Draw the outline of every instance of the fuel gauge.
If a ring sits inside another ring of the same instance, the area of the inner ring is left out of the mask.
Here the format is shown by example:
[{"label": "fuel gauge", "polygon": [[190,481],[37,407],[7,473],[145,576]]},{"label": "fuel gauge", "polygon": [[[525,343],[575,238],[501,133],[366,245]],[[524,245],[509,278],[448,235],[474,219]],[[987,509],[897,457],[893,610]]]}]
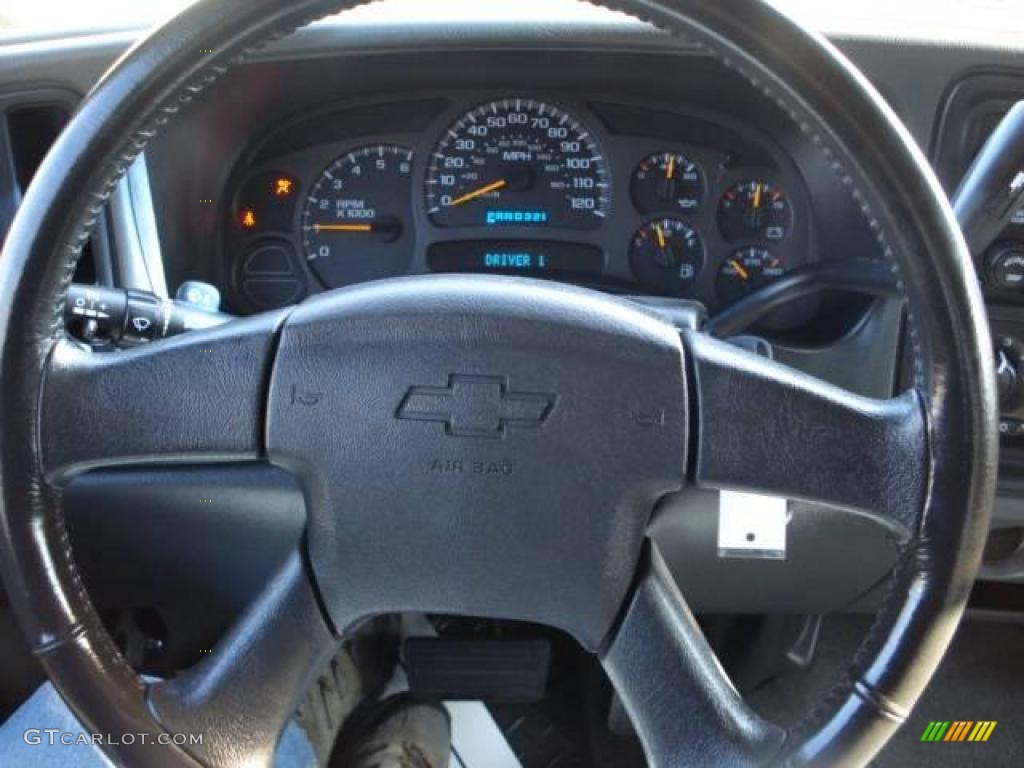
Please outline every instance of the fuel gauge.
[{"label": "fuel gauge", "polygon": [[630,250],[631,265],[636,278],[649,287],[662,293],[679,294],[690,288],[695,281],[704,263],[704,248],[700,237],[696,231],[683,221],[671,218],[663,218],[652,221],[640,228],[633,239]]},{"label": "fuel gauge", "polygon": [[758,180],[749,180],[735,185],[724,194],[720,202],[718,214],[719,226],[724,237],[730,241],[754,240],[780,241],[786,238],[792,225],[792,214],[788,200],[781,190],[769,183]]}]

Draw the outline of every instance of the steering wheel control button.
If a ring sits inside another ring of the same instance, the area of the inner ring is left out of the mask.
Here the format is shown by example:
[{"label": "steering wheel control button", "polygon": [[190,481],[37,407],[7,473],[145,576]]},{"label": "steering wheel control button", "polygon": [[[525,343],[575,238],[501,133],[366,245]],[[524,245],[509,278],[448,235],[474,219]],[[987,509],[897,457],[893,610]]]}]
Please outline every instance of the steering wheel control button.
[{"label": "steering wheel control button", "polygon": [[[310,491],[308,557],[334,625],[344,628],[367,614],[416,607],[427,612],[512,618],[557,626],[593,650],[608,634],[630,585],[643,545],[649,512],[659,498],[684,486],[688,427],[684,352],[679,331],[647,310],[615,298],[548,281],[477,275],[430,275],[361,285],[313,297],[291,311],[281,332],[267,410],[266,445],[268,460],[294,473]],[[297,401],[294,392],[318,392],[315,400]],[[388,542],[386,551],[366,542]]]}]

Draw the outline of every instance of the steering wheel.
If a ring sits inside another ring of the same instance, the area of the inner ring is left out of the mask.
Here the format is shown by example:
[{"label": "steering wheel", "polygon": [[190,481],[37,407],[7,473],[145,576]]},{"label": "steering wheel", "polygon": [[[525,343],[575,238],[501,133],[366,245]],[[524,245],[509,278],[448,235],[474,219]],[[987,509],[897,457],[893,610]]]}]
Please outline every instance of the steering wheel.
[{"label": "steering wheel", "polygon": [[[300,305],[116,354],[93,354],[64,335],[62,301],[83,245],[115,182],[147,143],[213,81],[258,46],[318,17],[359,3],[322,0],[201,0],[133,47],[90,94],[45,161],[21,206],[0,259],[0,374],[3,577],[21,624],[47,674],[89,732],[138,735],[104,748],[113,760],[130,765],[249,765],[267,762],[302,693],[349,629],[381,612],[415,611],[525,620],[560,628],[598,656],[634,722],[651,765],[862,764],[872,757],[903,722],[940,661],[960,618],[980,559],[994,492],[997,446],[994,368],[985,313],[966,248],[938,184],[903,127],[859,73],[829,44],[757,0],[616,0],[605,4],[638,16],[720,60],[787,111],[828,160],[864,211],[906,292],[914,370],[913,388],[889,400],[869,400],[692,331],[680,331],[649,310],[596,292],[527,279],[461,276],[405,277],[322,294]],[[690,484],[741,489],[843,506],[882,519],[901,539],[901,554],[881,611],[847,674],[797,726],[786,730],[754,714],[731,685],[645,532],[657,500]],[[173,680],[147,684],[126,664],[100,622],[76,570],[63,518],[61,489],[74,474],[106,465],[259,461],[286,467],[302,482],[309,517],[304,543],[208,657]],[[202,745],[178,746],[168,734],[204,733]]]}]

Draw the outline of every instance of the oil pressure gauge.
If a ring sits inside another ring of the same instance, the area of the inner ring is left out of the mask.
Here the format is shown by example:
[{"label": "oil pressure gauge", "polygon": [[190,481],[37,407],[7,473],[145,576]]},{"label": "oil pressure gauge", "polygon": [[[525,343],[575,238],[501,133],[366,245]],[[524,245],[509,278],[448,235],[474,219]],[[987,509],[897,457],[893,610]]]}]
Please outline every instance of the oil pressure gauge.
[{"label": "oil pressure gauge", "polygon": [[704,188],[703,177],[699,167],[682,154],[670,152],[662,152],[650,156],[641,161],[633,175],[631,191],[635,207],[642,213],[671,212],[689,212],[697,209],[702,202]]}]

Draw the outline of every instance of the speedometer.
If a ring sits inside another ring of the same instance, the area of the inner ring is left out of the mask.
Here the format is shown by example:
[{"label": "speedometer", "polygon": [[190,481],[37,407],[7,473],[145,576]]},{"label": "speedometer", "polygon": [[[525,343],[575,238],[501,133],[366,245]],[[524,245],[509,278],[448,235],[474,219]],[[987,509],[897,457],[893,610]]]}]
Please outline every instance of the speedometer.
[{"label": "speedometer", "polygon": [[607,214],[610,204],[609,176],[606,163],[594,139],[580,123],[560,109],[535,100],[505,99],[482,105],[464,115],[449,128],[431,158],[426,180],[426,205],[431,220],[439,227],[554,227],[576,229],[595,229]]}]

